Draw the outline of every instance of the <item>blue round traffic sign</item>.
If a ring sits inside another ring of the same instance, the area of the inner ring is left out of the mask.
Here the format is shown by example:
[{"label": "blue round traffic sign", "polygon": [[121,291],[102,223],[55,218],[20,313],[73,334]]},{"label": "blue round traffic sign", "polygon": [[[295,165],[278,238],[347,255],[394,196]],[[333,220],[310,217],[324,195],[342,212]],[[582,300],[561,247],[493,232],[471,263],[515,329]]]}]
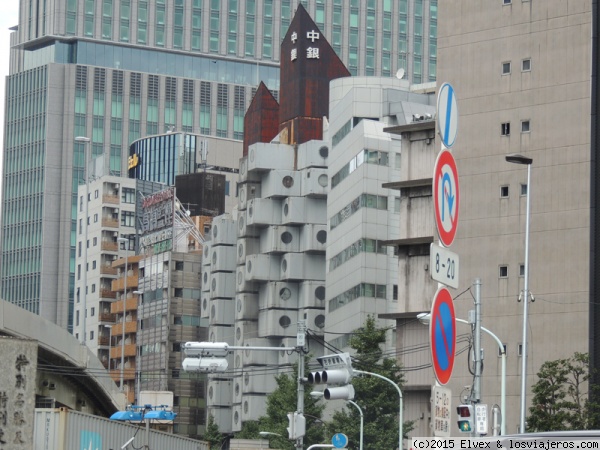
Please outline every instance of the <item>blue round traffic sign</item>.
[{"label": "blue round traffic sign", "polygon": [[341,433],[336,433],[332,438],[332,445],[336,448],[344,448],[347,446],[348,442],[348,438],[345,434]]},{"label": "blue round traffic sign", "polygon": [[453,87],[448,83],[443,83],[439,89],[437,103],[437,119],[438,129],[443,145],[447,148],[451,148],[455,142],[458,126],[458,113],[456,97]]},{"label": "blue round traffic sign", "polygon": [[438,382],[442,385],[447,384],[452,374],[455,359],[456,337],[456,323],[455,312],[452,298],[448,289],[444,287],[440,287],[434,297],[431,313],[430,326],[430,343],[434,373]]}]

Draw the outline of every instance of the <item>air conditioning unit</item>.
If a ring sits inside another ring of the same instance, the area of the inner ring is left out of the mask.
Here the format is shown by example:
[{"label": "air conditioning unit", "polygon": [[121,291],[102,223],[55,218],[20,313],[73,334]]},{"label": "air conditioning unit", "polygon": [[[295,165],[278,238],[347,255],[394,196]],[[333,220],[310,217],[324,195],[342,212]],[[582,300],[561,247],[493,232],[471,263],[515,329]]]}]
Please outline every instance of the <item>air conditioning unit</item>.
[{"label": "air conditioning unit", "polygon": [[326,197],[329,189],[329,181],[327,169],[319,168],[310,168],[301,170],[301,196],[316,197]]},{"label": "air conditioning unit", "polygon": [[259,311],[258,330],[259,337],[279,338],[284,337],[292,337],[297,335],[297,330],[298,314],[297,310],[281,310],[269,309]]},{"label": "air conditioning unit", "polygon": [[235,301],[236,302],[235,309],[235,320],[258,320],[258,316],[259,304],[258,295],[254,294],[243,293],[241,294],[237,294]]},{"label": "air conditioning unit", "polygon": [[232,410],[232,425],[231,430],[233,433],[241,431],[242,427],[242,405],[240,404],[234,404]]},{"label": "air conditioning unit", "polygon": [[214,218],[212,222],[211,231],[211,245],[213,248],[218,245],[235,245],[236,241],[235,221],[225,214]]},{"label": "air conditioning unit", "polygon": [[282,257],[281,264],[281,281],[298,280],[325,280],[325,276],[326,272],[325,267],[325,259],[324,255],[314,255],[302,253],[287,253]]},{"label": "air conditioning unit", "polygon": [[211,264],[210,253],[211,246],[208,242],[203,244],[202,255],[202,265],[204,266],[208,266]]},{"label": "air conditioning unit", "polygon": [[202,272],[202,276],[201,291],[204,292],[210,292],[210,287],[211,273],[210,268],[204,267],[204,269]]},{"label": "air conditioning unit", "polygon": [[237,234],[239,238],[248,237],[257,237],[259,234],[259,229],[247,224],[246,217],[246,211],[238,211],[239,215],[237,220],[238,226],[238,230]]},{"label": "air conditioning unit", "polygon": [[234,327],[235,325],[235,344],[233,345],[239,346],[243,345],[247,339],[254,338],[258,337],[258,325],[256,321],[242,320],[244,321],[236,321]]},{"label": "air conditioning unit", "polygon": [[298,307],[299,284],[294,282],[268,282],[260,285],[259,290],[259,306],[260,310],[274,308],[297,309]]},{"label": "air conditioning unit", "polygon": [[301,177],[298,171],[284,170],[272,170],[264,175],[261,185],[261,194],[262,198],[279,198],[291,196],[300,196],[301,188]]},{"label": "air conditioning unit", "polygon": [[325,252],[326,248],[328,231],[327,225],[320,225],[308,224],[300,227],[300,246],[299,248],[301,252]]},{"label": "air conditioning unit", "polygon": [[214,380],[209,378],[207,385],[207,405],[212,406],[231,406],[232,402],[232,381],[223,379],[218,380]]},{"label": "air conditioning unit", "polygon": [[260,235],[260,252],[270,254],[279,254],[299,251],[299,228],[295,227],[278,226],[275,226],[264,229],[262,229]]},{"label": "air conditioning unit", "polygon": [[300,170],[306,168],[317,167],[324,168],[328,168],[329,144],[327,141],[317,140],[312,140],[298,145],[297,156],[297,169]]},{"label": "air conditioning unit", "polygon": [[327,198],[298,197],[289,197],[284,200],[282,207],[281,225],[314,223],[315,224],[327,224]]},{"label": "air conditioning unit", "polygon": [[242,265],[237,267],[236,272],[235,287],[236,293],[258,293],[258,287],[257,283],[250,281],[246,280],[246,266]]},{"label": "air conditioning unit", "polygon": [[240,238],[237,242],[237,264],[245,264],[247,256],[254,254],[260,253],[259,238]]},{"label": "air conditioning unit", "polygon": [[[282,351],[277,352],[279,357],[279,366],[286,365],[292,365],[298,361],[298,356],[297,352],[281,350]],[[280,340],[279,347],[295,347],[297,344],[297,338],[284,338]]]},{"label": "air conditioning unit", "polygon": [[[242,355],[242,363],[244,367],[251,366],[276,366],[278,363],[278,359],[277,352],[273,351],[261,351],[245,349],[246,350],[241,351]],[[274,340],[261,338],[252,338],[250,339],[246,339],[243,345],[247,347],[263,347],[274,348],[278,344]]]},{"label": "air conditioning unit", "polygon": [[247,182],[239,185],[238,192],[238,202],[239,210],[246,210],[248,205],[249,201],[255,198],[261,198],[261,186],[259,182]]},{"label": "air conditioning unit", "polygon": [[230,325],[234,323],[235,299],[215,299],[210,304],[209,325]]},{"label": "air conditioning unit", "polygon": [[232,427],[232,421],[233,411],[231,405],[223,407],[214,407],[209,406],[208,414],[212,415],[216,423],[220,424],[219,425],[219,431],[222,433],[229,434],[233,432]]},{"label": "air conditioning unit", "polygon": [[235,273],[221,272],[211,273],[210,290],[210,299],[222,298],[226,298],[231,299],[235,297]]},{"label": "air conditioning unit", "polygon": [[256,171],[249,171],[248,166],[248,157],[247,156],[240,158],[239,169],[239,182],[244,183],[250,181],[260,181],[260,172]]},{"label": "air conditioning unit", "polygon": [[[242,400],[243,393],[242,386],[243,381],[241,375],[235,375],[232,381],[233,385],[233,386],[232,398],[233,404],[241,404]],[[241,364],[241,355],[240,357],[240,366]]]},{"label": "air conditioning unit", "polygon": [[207,319],[209,318],[210,310],[210,302],[211,304],[210,294],[207,292],[202,292],[201,295],[201,318],[205,318]]},{"label": "air conditioning unit", "polygon": [[242,421],[255,421],[262,417],[266,415],[266,395],[244,395],[242,401]]},{"label": "air conditioning unit", "polygon": [[234,272],[237,264],[236,255],[236,246],[214,246],[210,254],[211,267],[211,271],[214,272],[226,271],[230,272]]},{"label": "air conditioning unit", "polygon": [[247,159],[249,171],[266,171],[274,169],[290,170],[294,170],[295,156],[294,146],[284,144],[266,143],[259,142],[249,146]]},{"label": "air conditioning unit", "polygon": [[306,321],[306,327],[318,333],[322,333],[325,328],[325,308],[319,309],[299,309],[300,314],[304,316]]},{"label": "air conditioning unit", "polygon": [[325,297],[326,291],[325,282],[317,281],[304,281],[299,284],[299,295],[298,308],[325,308]]},{"label": "air conditioning unit", "polygon": [[246,277],[247,281],[261,281],[278,280],[279,272],[280,259],[277,255],[259,254],[255,254],[253,255],[249,255],[246,260]]},{"label": "air conditioning unit", "polygon": [[[242,386],[244,395],[253,393],[266,394],[270,394],[278,387],[274,377],[265,377],[263,373],[257,374],[245,371],[242,377]],[[276,355],[274,365],[278,365],[278,359]],[[267,352],[277,355],[278,352]]]},{"label": "air conditioning unit", "polygon": [[246,213],[246,218],[248,225],[262,226],[277,225],[280,223],[282,214],[282,200],[274,199],[255,198],[249,201]]},{"label": "air conditioning unit", "polygon": [[208,327],[208,342],[226,342],[231,345],[234,345],[235,327],[230,325],[213,325]]}]

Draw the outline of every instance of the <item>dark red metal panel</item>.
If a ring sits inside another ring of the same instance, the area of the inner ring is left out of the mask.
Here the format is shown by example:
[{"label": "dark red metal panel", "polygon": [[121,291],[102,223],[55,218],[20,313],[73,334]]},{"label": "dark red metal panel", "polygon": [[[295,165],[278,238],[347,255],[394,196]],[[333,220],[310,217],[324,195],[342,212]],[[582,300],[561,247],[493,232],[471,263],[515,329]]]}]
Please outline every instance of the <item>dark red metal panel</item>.
[{"label": "dark red metal panel", "polygon": [[249,146],[255,143],[260,142],[269,143],[279,133],[279,105],[265,84],[261,82],[254,97],[253,98],[245,115],[244,120],[243,156],[247,155]]}]

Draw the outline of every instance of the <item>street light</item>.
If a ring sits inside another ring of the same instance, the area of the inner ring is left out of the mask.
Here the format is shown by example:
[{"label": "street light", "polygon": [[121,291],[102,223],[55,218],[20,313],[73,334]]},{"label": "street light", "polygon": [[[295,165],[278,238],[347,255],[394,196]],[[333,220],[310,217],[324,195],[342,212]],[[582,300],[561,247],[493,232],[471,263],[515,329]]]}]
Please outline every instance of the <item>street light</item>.
[{"label": "street light", "polygon": [[88,212],[89,204],[88,206],[89,186],[89,163],[88,150],[91,139],[83,136],[75,136],[75,142],[80,143],[84,145],[84,181],[86,187],[84,201],[85,205],[84,212],[84,242],[82,243],[83,251],[83,262],[82,266],[83,270],[83,318],[82,339],[82,343],[86,345],[86,340],[87,302],[87,250],[88,228]]},{"label": "street light", "polygon": [[519,430],[522,434],[526,432],[525,422],[526,410],[526,395],[527,373],[527,335],[528,313],[529,291],[529,243],[530,221],[530,203],[531,171],[532,159],[518,154],[510,154],[505,157],[507,162],[516,164],[527,165],[527,183],[526,206],[525,254],[524,271],[524,287],[523,292],[524,296],[523,325],[522,352],[521,394],[520,405],[520,425]]},{"label": "street light", "polygon": [[[505,435],[506,417],[505,418],[506,390],[506,353],[503,342],[493,333],[485,327],[481,327],[481,330],[491,336],[496,342],[498,344],[501,357],[501,410],[502,414],[501,429],[501,435]],[[431,317],[431,313],[421,313],[417,315],[417,319],[424,325],[429,325]],[[470,324],[469,322],[463,319],[455,318],[455,321],[461,323]]]},{"label": "street light", "polygon": [[[125,315],[126,311],[127,289],[128,263],[128,249],[129,248],[125,247],[125,265],[124,292],[123,296],[122,329],[121,356],[120,379],[120,389],[123,393],[124,377],[124,363],[125,341]],[[123,237],[119,237],[116,242],[123,243],[127,243],[130,241],[128,239]]]},{"label": "street light", "polygon": [[[364,422],[364,418],[362,410],[358,404],[351,400],[346,400],[346,402],[351,404],[355,407],[356,407],[359,412],[360,418],[360,435],[359,450],[363,449]],[[323,396],[323,392],[321,391],[313,391],[309,394],[314,398],[324,397]]]}]

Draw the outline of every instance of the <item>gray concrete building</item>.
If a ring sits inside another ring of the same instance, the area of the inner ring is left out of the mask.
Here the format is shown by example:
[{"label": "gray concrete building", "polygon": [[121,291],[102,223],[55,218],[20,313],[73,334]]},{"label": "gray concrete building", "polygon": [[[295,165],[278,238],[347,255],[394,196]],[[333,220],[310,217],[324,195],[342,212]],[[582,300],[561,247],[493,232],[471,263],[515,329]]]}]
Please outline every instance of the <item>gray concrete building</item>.
[{"label": "gray concrete building", "polygon": [[[592,2],[567,3],[559,1],[536,2],[507,0],[484,3],[466,0],[458,6],[451,2],[440,4],[438,88],[442,82],[450,82],[456,91],[459,121],[456,142],[452,148],[460,178],[460,211],[456,240],[449,249],[460,257],[460,279],[458,289],[452,291],[457,318],[468,319],[468,310],[473,310],[474,280],[481,279],[482,324],[500,338],[507,352],[506,409],[502,414],[507,433],[519,432],[523,356],[526,355],[526,414],[531,406],[531,385],[537,381],[536,373],[544,362],[572,356],[574,352],[588,352],[592,338],[588,324],[595,324],[589,310],[595,296],[589,274],[596,257],[591,251],[596,238],[590,214],[596,206],[590,190],[594,161],[590,143]],[[409,285],[404,301],[398,305],[398,338],[406,347],[421,333],[425,342],[427,330],[414,320],[416,313],[430,310],[434,292],[425,297]],[[481,402],[490,406],[500,403],[501,361],[498,343],[483,333],[484,365]],[[452,377],[447,386],[452,390],[452,435],[459,434],[455,419],[455,407],[469,396],[473,378],[467,368],[466,356],[457,356]],[[528,194],[531,201],[529,244],[529,298],[524,298],[526,225]],[[467,352],[472,338],[469,327],[457,323],[457,353]],[[432,370],[426,377],[412,378],[407,387],[428,392],[435,381]],[[508,163],[505,156],[516,153],[531,158],[531,184],[527,184],[527,166]],[[528,301],[527,352],[523,351],[524,301]],[[414,355],[404,355],[403,360],[408,367],[422,362]],[[430,165],[441,146],[438,138],[428,160],[421,163]],[[404,237],[422,237],[430,234],[437,242],[437,233],[432,229],[425,234]],[[416,134],[419,130],[406,128],[402,135]],[[422,130],[422,144],[428,139]],[[413,174],[412,178],[417,180],[424,175]]]}]

